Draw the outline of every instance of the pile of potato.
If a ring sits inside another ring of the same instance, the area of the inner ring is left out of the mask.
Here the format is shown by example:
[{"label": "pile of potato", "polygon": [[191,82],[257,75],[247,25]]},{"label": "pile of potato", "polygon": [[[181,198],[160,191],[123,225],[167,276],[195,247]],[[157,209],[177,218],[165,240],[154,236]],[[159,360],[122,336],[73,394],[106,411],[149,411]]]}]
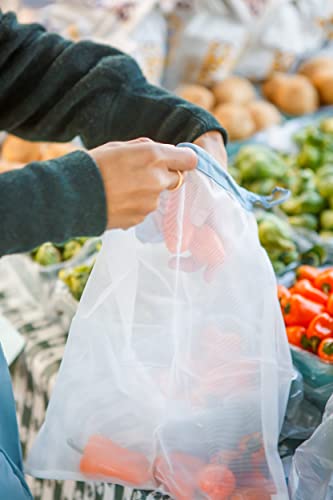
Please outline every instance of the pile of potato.
[{"label": "pile of potato", "polygon": [[276,107],[272,104],[263,100],[259,100],[254,87],[247,79],[235,76],[231,76],[209,89],[199,85],[183,85],[177,89],[178,95],[189,101],[202,107],[210,111],[225,128],[228,132],[230,140],[243,140],[249,137],[255,133],[269,127],[280,123],[282,118],[280,113]]},{"label": "pile of potato", "polygon": [[231,141],[247,139],[257,132],[280,123],[282,119],[281,113],[294,116],[298,116],[315,112],[322,105],[333,105],[333,59],[326,56],[321,56],[307,60],[300,66],[297,74],[291,74],[276,72],[262,85],[262,94],[267,100],[259,99],[256,92],[255,88],[249,80],[236,76],[231,76],[209,88],[194,84],[184,84],[177,88],[176,93],[185,99],[210,111],[227,130]]},{"label": "pile of potato", "polygon": [[28,163],[35,161],[44,161],[56,158],[69,153],[78,148],[71,143],[54,143],[32,142],[21,139],[13,135],[7,135],[1,147],[0,166],[0,173],[22,167]]},{"label": "pile of potato", "polygon": [[333,59],[326,56],[321,56],[307,60],[300,66],[297,74],[276,73],[262,85],[262,89],[264,96],[278,107],[283,112],[290,115],[296,116],[314,112],[318,109],[320,105],[329,105],[333,104]]}]

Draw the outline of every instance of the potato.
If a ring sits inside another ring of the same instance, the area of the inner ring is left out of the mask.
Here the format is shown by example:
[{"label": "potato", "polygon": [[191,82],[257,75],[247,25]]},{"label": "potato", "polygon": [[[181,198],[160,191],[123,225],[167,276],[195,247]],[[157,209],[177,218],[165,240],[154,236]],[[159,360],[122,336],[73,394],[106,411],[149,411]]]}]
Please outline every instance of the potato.
[{"label": "potato", "polygon": [[319,56],[314,58],[313,58],[306,61],[300,65],[298,72],[308,78],[312,81],[313,78],[318,71],[329,70],[333,71],[333,58],[326,56]]},{"label": "potato", "polygon": [[209,111],[212,109],[215,103],[215,99],[213,93],[205,87],[200,85],[190,84],[184,84],[176,89],[176,94],[184,99],[205,109]]},{"label": "potato", "polygon": [[67,154],[79,148],[75,148],[73,144],[69,143],[46,143],[42,145],[41,150],[41,160],[45,161],[47,160],[54,159]]},{"label": "potato", "polygon": [[216,84],[212,89],[214,95],[218,104],[223,103],[235,103],[244,104],[256,98],[256,94],[255,90],[253,86],[247,79],[235,76],[231,76]]},{"label": "potato", "polygon": [[284,112],[291,115],[301,115],[313,112],[319,107],[319,97],[315,88],[307,78],[301,75],[290,75],[287,77],[277,82],[276,87],[272,96],[272,101]]},{"label": "potato", "polygon": [[276,107],[272,104],[268,102],[257,100],[249,103],[247,107],[251,115],[256,127],[256,131],[259,131],[269,127],[280,123],[282,118],[280,113]]},{"label": "potato", "polygon": [[248,109],[240,104],[234,103],[228,103],[224,104],[219,104],[213,113],[216,118],[227,131],[229,135],[230,140],[241,140],[250,137],[256,130],[255,123]]},{"label": "potato", "polygon": [[24,140],[12,135],[8,135],[4,141],[2,148],[2,156],[3,160],[10,162],[24,163],[28,163],[34,161],[39,161],[41,158],[41,147],[40,143],[35,143]]},{"label": "potato", "polygon": [[288,79],[288,75],[286,73],[280,72],[276,72],[267,80],[263,83],[262,88],[262,92],[265,97],[270,101],[273,101],[274,96],[276,92],[276,90],[280,83],[287,79]]},{"label": "potato", "polygon": [[325,70],[319,71],[315,74],[313,78],[313,82],[315,86],[319,93],[320,99],[323,104],[333,104],[333,69],[331,70]]}]

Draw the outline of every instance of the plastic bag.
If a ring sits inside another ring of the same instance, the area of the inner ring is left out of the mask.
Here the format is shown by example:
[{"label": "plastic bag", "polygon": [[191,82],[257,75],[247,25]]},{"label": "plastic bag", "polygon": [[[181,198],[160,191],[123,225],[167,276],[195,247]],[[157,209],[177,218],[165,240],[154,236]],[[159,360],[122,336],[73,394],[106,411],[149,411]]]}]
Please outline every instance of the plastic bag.
[{"label": "plastic bag", "polygon": [[155,8],[157,0],[136,0],[129,2],[122,0],[54,0],[51,4],[41,0],[34,8],[23,7],[28,2],[25,0],[19,14],[20,18],[25,21],[37,21],[44,25],[49,31],[57,32],[76,41],[87,39],[97,42],[111,45],[129,54],[136,59],[147,79],[154,84],[159,83],[163,72],[167,46],[167,28],[165,19],[161,11]]},{"label": "plastic bag", "polygon": [[165,82],[168,87],[172,89],[181,82],[192,82],[204,85],[210,85],[225,78],[233,69],[236,64],[237,59],[246,42],[247,32],[245,27],[222,1],[210,0],[201,0],[188,22],[184,23],[184,18],[180,15],[177,20],[183,26],[177,41],[174,39],[166,72]]},{"label": "plastic bag", "polygon": [[309,440],[305,442],[296,450],[292,465],[289,481],[289,486],[291,499],[295,500],[332,500],[333,472],[333,395],[330,400],[328,401],[322,422]]},{"label": "plastic bag", "polygon": [[228,174],[206,153],[193,145],[185,145],[197,151],[199,159],[197,171],[188,174],[182,188],[174,193],[164,192],[159,208],[140,225],[127,231],[118,230],[107,233],[72,324],[64,357],[47,413],[46,420],[29,455],[27,470],[32,475],[54,479],[101,480],[148,490],[161,490],[176,499],[218,498],[234,491],[241,492],[245,488],[285,500],[286,488],[282,465],[277,452],[278,437],[284,417],[293,372],[290,354],[276,292],[276,280],[267,255],[260,245],[255,218],[250,209],[259,203],[267,208],[281,201],[281,190],[275,191],[275,196],[263,198],[239,188]]},{"label": "plastic bag", "polygon": [[136,60],[140,66],[143,73],[149,82],[156,84],[160,83],[163,74],[165,62],[167,54],[167,24],[165,19],[160,10],[154,9],[142,20],[134,31],[131,40],[135,43],[135,47],[131,54]]},{"label": "plastic bag", "polygon": [[288,71],[293,65],[297,58],[306,52],[314,50],[322,45],[324,37],[323,32],[316,20],[321,7],[317,4],[327,0],[299,0],[295,2],[288,0],[272,1],[260,19],[248,27],[251,31],[248,46],[237,66],[237,72],[243,76],[258,81],[265,79],[274,71]]},{"label": "plastic bag", "polygon": [[316,355],[295,346],[291,346],[291,350],[293,361],[296,366],[302,373],[304,381],[304,391],[308,399],[320,407],[324,407],[333,392],[333,365],[323,361]]},{"label": "plastic bag", "polygon": [[304,440],[310,437],[321,421],[322,415],[318,408],[305,399],[304,395],[303,378],[300,372],[294,369],[294,377],[291,385],[288,402],[284,423],[280,435],[280,442],[281,442],[287,439],[300,440]]}]

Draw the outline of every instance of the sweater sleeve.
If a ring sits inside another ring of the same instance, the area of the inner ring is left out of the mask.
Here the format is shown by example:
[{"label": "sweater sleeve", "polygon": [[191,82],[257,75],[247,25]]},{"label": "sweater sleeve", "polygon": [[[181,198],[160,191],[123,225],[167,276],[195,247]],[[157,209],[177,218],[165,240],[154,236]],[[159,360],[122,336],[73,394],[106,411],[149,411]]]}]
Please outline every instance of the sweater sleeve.
[{"label": "sweater sleeve", "polygon": [[148,83],[134,60],[116,49],[87,41],[72,43],[53,33],[48,33],[38,24],[23,25],[18,23],[13,13],[4,14],[0,12],[0,128],[30,140],[67,141],[78,135],[82,138],[87,147],[93,147],[109,141],[120,140],[124,141],[143,136],[162,142],[174,144],[185,141],[191,142],[207,131],[219,130],[226,141],[226,132],[210,113],[183,100],[163,89],[153,86]]},{"label": "sweater sleeve", "polygon": [[0,175],[0,204],[1,224],[0,255],[27,251],[47,241],[60,242],[75,236],[91,236],[100,235],[106,228],[106,206],[103,183],[99,171],[92,158],[86,153],[82,151],[77,151],[60,158],[44,162],[28,164],[25,168],[4,173]]}]

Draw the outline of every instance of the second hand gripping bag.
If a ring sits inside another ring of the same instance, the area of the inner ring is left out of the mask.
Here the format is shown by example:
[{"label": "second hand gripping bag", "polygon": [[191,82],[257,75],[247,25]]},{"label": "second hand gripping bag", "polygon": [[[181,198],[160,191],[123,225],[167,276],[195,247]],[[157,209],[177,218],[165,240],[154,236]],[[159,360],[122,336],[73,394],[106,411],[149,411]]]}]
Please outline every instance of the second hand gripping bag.
[{"label": "second hand gripping bag", "polygon": [[[159,208],[140,225],[127,231],[115,230],[106,232],[101,250],[72,323],[64,357],[47,412],[46,420],[31,450],[26,469],[29,474],[43,478],[110,482],[145,490],[157,490],[170,495],[174,500],[207,499],[215,500],[253,498],[257,500],[288,498],[283,469],[277,451],[278,436],[282,425],[293,373],[290,354],[276,292],[276,280],[269,260],[259,242],[256,221],[251,209],[258,204],[267,208],[278,202],[275,196],[264,198],[245,191],[203,150],[190,144],[181,144],[195,150],[199,158],[197,170],[188,174],[180,191],[163,193]],[[278,189],[276,194],[285,197]]]}]

